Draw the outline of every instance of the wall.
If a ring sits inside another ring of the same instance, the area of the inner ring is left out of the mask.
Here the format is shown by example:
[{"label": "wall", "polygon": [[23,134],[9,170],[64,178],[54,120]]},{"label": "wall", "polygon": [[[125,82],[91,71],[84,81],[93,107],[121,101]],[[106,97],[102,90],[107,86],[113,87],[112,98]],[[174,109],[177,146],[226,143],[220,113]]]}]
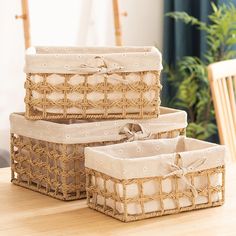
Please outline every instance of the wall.
[{"label": "wall", "polygon": [[[97,1],[87,0],[74,0],[64,1],[52,0],[42,0],[40,1],[31,1],[30,7],[32,27],[32,39],[35,44],[58,45],[114,45],[114,40],[112,1],[110,0],[101,0]],[[120,12],[128,12],[128,17],[121,16],[121,21],[123,37],[123,43],[126,45],[155,45],[161,48],[162,44],[163,7],[163,0],[119,0]],[[53,7],[57,4],[57,8]]]},{"label": "wall", "polygon": [[2,158],[7,155],[6,149],[7,151],[9,148],[9,116],[10,112],[15,111],[19,111],[23,109],[24,89],[23,90],[24,82],[24,75],[22,70],[23,66],[24,53],[23,46],[24,45],[21,22],[15,20],[15,14],[19,13],[20,9],[19,0],[13,0],[9,1],[5,0],[0,0],[0,44],[0,112],[0,165],[4,166],[8,163]]},{"label": "wall", "polygon": [[163,0],[120,0],[120,6],[121,12],[127,11],[128,15],[127,17],[121,17],[122,21],[122,25],[123,35],[124,44],[129,45],[138,45],[136,46],[145,45],[154,45],[160,49],[162,48],[162,39],[163,33],[162,35],[163,23]]},{"label": "wall", "polygon": [[[111,0],[101,0],[97,1],[87,0],[49,0],[45,0],[37,1],[29,0],[30,9],[32,41],[33,45],[114,45],[114,39],[113,18]],[[15,20],[14,16],[21,13],[20,0],[0,0],[0,27],[1,31],[0,44],[0,79],[1,83],[0,90],[0,149],[9,149],[9,127],[8,116],[12,111],[24,111],[24,75],[23,71],[24,59],[24,51],[23,30],[21,20]],[[128,11],[128,17],[121,17],[123,40],[124,45],[155,45],[162,49],[163,0],[120,0],[120,12]]]}]

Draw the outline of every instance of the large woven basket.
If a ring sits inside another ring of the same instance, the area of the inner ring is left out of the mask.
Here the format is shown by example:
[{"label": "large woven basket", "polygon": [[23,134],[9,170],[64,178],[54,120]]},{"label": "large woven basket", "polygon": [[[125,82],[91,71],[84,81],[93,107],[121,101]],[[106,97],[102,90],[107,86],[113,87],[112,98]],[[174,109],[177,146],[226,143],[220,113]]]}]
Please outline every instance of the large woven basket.
[{"label": "large woven basket", "polygon": [[85,148],[85,155],[87,201],[89,207],[111,216],[122,221],[132,221],[169,214],[222,205],[224,201],[224,184],[225,169],[224,165],[225,147],[218,145],[183,137],[171,139],[149,140],[126,143],[101,147]]},{"label": "large woven basket", "polygon": [[142,139],[169,137],[169,138],[184,134],[187,124],[185,112],[177,110],[165,108],[161,108],[161,115],[156,119],[137,121],[133,120],[95,121],[58,121],[59,123],[41,120],[37,121],[31,121],[26,119],[23,114],[12,113],[10,117],[11,123],[11,157],[12,179],[13,183],[62,200],[71,200],[85,197],[85,181],[84,158],[84,147],[98,146]]},{"label": "large woven basket", "polygon": [[44,47],[29,48],[26,54],[26,62],[25,71],[27,74],[25,86],[26,90],[25,105],[26,103],[26,118],[35,120],[40,119],[59,119],[64,118],[89,119],[98,118],[109,119],[130,118],[135,119],[154,118],[159,115],[160,95],[160,72],[162,68],[161,61],[161,54],[156,48],[150,47],[127,47],[97,48],[86,48],[72,47],[68,48]]}]

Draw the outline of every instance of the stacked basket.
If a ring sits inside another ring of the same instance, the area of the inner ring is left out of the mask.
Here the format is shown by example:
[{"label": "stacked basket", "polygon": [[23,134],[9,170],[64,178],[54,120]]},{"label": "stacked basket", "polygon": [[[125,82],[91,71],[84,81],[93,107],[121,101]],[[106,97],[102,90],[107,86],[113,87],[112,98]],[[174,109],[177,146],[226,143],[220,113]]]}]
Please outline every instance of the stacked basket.
[{"label": "stacked basket", "polygon": [[224,202],[224,161],[225,149],[221,146],[184,137],[187,117],[184,111],[160,107],[160,86],[161,56],[157,48],[147,47],[78,48],[36,47],[28,50],[26,56],[26,65],[25,69],[27,76],[25,85],[26,91],[26,113],[11,113],[11,154],[12,182],[19,185],[62,200],[73,200],[87,197],[88,206],[123,221],[129,221],[190,210],[220,205]]}]

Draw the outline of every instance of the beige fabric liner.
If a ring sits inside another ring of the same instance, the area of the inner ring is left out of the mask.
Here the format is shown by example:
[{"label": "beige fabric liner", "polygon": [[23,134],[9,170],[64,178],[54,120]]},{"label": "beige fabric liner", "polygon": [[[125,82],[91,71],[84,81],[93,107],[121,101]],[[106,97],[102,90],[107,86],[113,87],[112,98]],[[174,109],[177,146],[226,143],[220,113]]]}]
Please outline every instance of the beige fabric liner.
[{"label": "beige fabric liner", "polygon": [[169,169],[168,167],[169,163],[173,163],[177,152],[181,155],[184,167],[188,166],[192,163],[202,158],[206,159],[203,164],[196,168],[194,171],[198,171],[224,165],[225,150],[225,146],[219,145],[182,136],[176,138],[170,139],[148,140],[142,141],[126,142],[126,143],[97,147],[85,147],[85,166],[103,173],[118,179],[126,179],[162,176],[169,174]]},{"label": "beige fabric liner", "polygon": [[71,120],[62,122],[58,121],[54,122],[42,120],[32,121],[25,119],[22,113],[12,113],[10,116],[11,129],[11,133],[16,133],[16,134],[31,138],[55,143],[71,144],[82,143],[86,143],[108,141],[112,141],[124,139],[127,136],[118,134],[123,126],[129,123],[140,124],[147,133],[156,133],[169,131],[177,129],[186,128],[187,124],[187,116],[186,112],[179,110],[169,108],[161,107],[161,113],[159,117],[154,119],[142,120],[134,120],[128,119],[120,120],[98,121],[91,121],[91,122],[83,120],[74,121],[75,123],[71,124],[67,124],[67,122],[71,122]]},{"label": "beige fabric liner", "polygon": [[[185,190],[190,187],[184,180],[184,175],[190,172],[194,172],[212,168],[224,165],[224,161],[226,153],[225,146],[222,146],[181,136],[176,138],[171,139],[149,140],[132,142],[101,147],[85,148],[85,167],[96,170],[112,177],[119,179],[127,179],[175,175],[174,171],[171,167],[175,159],[176,153],[180,154],[182,161],[182,168],[179,169],[180,185],[179,189]],[[147,196],[158,192],[156,182],[152,180],[144,183],[144,194]],[[161,210],[158,202],[151,200],[145,203],[145,213]],[[138,197],[138,188],[137,184],[129,184],[126,189],[127,197]],[[207,176],[199,176],[194,179],[196,188],[200,189],[207,187]],[[128,214],[140,214],[141,210],[139,204],[135,203],[127,203],[127,210]],[[212,175],[210,179],[212,186],[222,185],[221,180],[221,176],[217,175]],[[172,192],[170,179],[163,180],[162,191],[167,192]],[[175,208],[175,200],[171,198],[165,200],[165,210]],[[195,204],[208,203],[207,197],[195,195]],[[186,207],[192,204],[188,197],[181,198],[181,207]],[[124,208],[123,203],[116,203],[116,210],[120,213],[124,213]],[[121,198],[123,195],[123,187],[119,183],[116,190]],[[109,192],[114,192],[114,184],[107,182],[106,187]],[[104,188],[104,182],[101,178],[97,180],[97,184],[101,190]],[[104,205],[104,197],[99,195],[97,199],[99,205]],[[212,196],[212,201],[218,201],[221,196],[217,193]],[[113,200],[107,200],[106,204],[111,207],[115,207]],[[94,177],[91,182],[94,184]]]},{"label": "beige fabric liner", "polygon": [[[155,71],[160,71],[162,68],[162,64],[161,53],[154,47],[32,47],[27,50],[25,60],[26,61],[25,68],[25,73],[53,73],[72,74],[76,73],[81,74],[96,73],[100,72],[105,73],[118,71],[121,72]],[[106,64],[106,68],[103,68],[104,63]],[[103,67],[102,71],[97,68]]]}]

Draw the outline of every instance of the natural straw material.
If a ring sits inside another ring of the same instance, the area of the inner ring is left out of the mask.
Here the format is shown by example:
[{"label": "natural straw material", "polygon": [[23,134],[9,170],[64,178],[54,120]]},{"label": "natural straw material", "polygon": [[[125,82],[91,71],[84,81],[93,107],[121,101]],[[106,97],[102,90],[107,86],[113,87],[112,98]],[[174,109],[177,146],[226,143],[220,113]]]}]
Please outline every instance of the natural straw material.
[{"label": "natural straw material", "polygon": [[86,198],[85,187],[84,153],[83,155],[84,147],[112,144],[117,142],[104,142],[85,144],[73,144],[69,145],[56,143],[52,143],[12,134],[11,137],[11,161],[12,175],[11,179],[14,184],[42,193],[61,200],[72,200]]},{"label": "natural straw material", "polygon": [[[87,122],[74,120],[74,124],[71,120],[54,122],[41,120],[35,121],[26,120],[23,114],[12,113],[10,117],[11,125],[11,155],[12,181],[13,183],[62,200],[71,200],[85,198],[85,180],[84,157],[84,148],[119,143],[130,140],[154,138],[154,139],[166,137],[172,138],[185,133],[186,121],[186,113],[181,111],[167,108],[161,108],[161,115],[156,119],[140,121],[139,125],[132,120],[94,121]],[[174,120],[171,127],[167,124]]]},{"label": "natural straw material", "polygon": [[[137,157],[131,161],[126,156],[126,149],[119,145],[106,146],[103,150],[96,147],[86,149],[85,153],[87,203],[89,207],[120,220],[126,222],[181,212],[210,207],[219,206],[224,203],[225,179],[224,155],[225,151],[220,147],[216,146],[211,150],[206,147],[204,151],[205,155],[198,155],[202,151],[197,152],[193,157],[188,160],[188,154],[178,153],[171,157],[162,154],[158,161],[154,156],[150,157]],[[125,157],[122,162],[118,163],[118,160],[113,167],[108,162],[107,165],[111,170],[106,171],[103,160],[99,160],[105,148],[108,156],[112,156],[112,148],[116,146]],[[90,149],[96,153],[96,148],[98,152],[96,164],[91,164],[94,160],[91,156]],[[132,146],[138,146],[138,142],[134,142]],[[133,170],[127,170],[132,166]],[[103,171],[98,171],[99,167]],[[145,143],[150,141],[141,141]],[[155,167],[157,175],[155,175]]]},{"label": "natural straw material", "polygon": [[[225,176],[225,172],[224,166],[219,167],[206,170],[199,172],[194,172],[185,176],[188,178],[193,179],[194,177],[198,177],[205,176],[209,179],[212,175],[222,175],[222,186],[216,187],[212,187],[209,180],[208,186],[202,190],[198,190],[198,195],[208,198],[208,201],[206,203],[196,204],[194,198],[190,190],[184,191],[178,191],[178,178],[174,176],[169,178],[172,184],[172,189],[176,188],[176,190],[170,193],[166,193],[161,191],[151,195],[143,195],[142,191],[143,185],[147,182],[153,181],[156,185],[161,186],[164,179],[163,177],[142,178],[138,179],[126,180],[120,180],[106,175],[100,172],[90,169],[86,169],[87,176],[88,182],[86,190],[87,190],[87,203],[89,207],[105,214],[113,217],[119,220],[126,222],[139,220],[149,218],[165,215],[177,213],[222,205],[224,202],[224,189],[225,185],[224,180]],[[92,176],[95,180],[99,178],[104,181],[104,187],[108,181],[113,184],[115,189],[117,184],[121,184],[124,192],[125,192],[128,185],[133,184],[137,185],[139,192],[139,197],[135,197],[131,198],[127,197],[121,197],[115,192],[110,192],[106,189],[102,190],[95,185],[95,186],[91,184],[91,180]],[[144,208],[144,204],[150,201],[155,201],[160,203],[161,208],[157,211],[146,213]],[[137,214],[131,215],[127,213],[127,204],[131,204],[136,204],[141,209],[141,213]],[[166,200],[170,199],[174,199],[176,205],[173,209],[165,210],[163,202]],[[190,202],[191,202],[190,206],[184,207],[180,207],[180,199],[185,196],[188,197]],[[114,206],[107,206],[106,203],[100,204],[96,202],[98,197],[102,197],[107,201],[109,200],[113,202]],[[114,208],[115,204],[124,204],[124,212],[120,213]],[[212,201],[211,196],[216,193],[222,194],[222,198],[216,201]]]},{"label": "natural straw material", "polygon": [[59,119],[63,118],[88,119],[98,118],[107,119],[123,118],[142,119],[153,118],[159,116],[160,96],[161,84],[160,86],[161,54],[154,48],[115,48],[87,48],[87,50],[80,48],[51,48],[47,49],[43,48],[36,48],[33,54],[27,53],[25,71],[27,74],[25,86],[26,90],[25,102],[26,106],[26,112],[25,114],[28,119]]}]

